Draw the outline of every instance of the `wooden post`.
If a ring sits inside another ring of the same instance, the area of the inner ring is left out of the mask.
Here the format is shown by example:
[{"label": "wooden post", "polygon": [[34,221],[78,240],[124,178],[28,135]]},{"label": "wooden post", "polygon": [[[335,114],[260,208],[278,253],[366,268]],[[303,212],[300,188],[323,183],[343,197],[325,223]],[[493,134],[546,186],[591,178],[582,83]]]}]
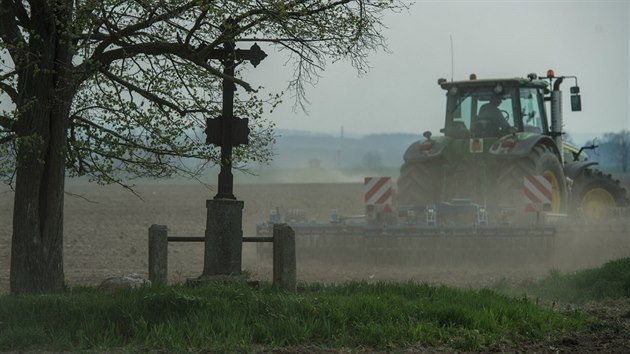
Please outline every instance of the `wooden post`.
[{"label": "wooden post", "polygon": [[295,233],[293,229],[286,224],[273,224],[273,284],[291,292],[296,292],[296,260]]},{"label": "wooden post", "polygon": [[152,224],[149,229],[149,250],[148,254],[149,258],[148,262],[149,264],[149,280],[154,284],[159,284],[157,283],[166,284],[167,282],[167,266],[168,244],[167,226]]}]

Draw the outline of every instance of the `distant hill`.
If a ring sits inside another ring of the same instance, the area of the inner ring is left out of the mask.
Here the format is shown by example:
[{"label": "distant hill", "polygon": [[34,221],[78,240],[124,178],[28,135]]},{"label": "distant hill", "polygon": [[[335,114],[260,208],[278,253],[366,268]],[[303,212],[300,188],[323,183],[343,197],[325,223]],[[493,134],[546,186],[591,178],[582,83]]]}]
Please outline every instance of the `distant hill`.
[{"label": "distant hill", "polygon": [[337,136],[296,131],[282,131],[278,132],[277,141],[273,148],[274,156],[271,166],[281,168],[294,168],[311,167],[318,165],[323,168],[330,169],[364,168],[375,167],[401,167],[403,153],[411,143],[421,138],[416,134],[397,133],[393,134],[373,134],[361,137]]},{"label": "distant hill", "polygon": [[[273,146],[274,156],[270,166],[280,168],[306,168],[318,163],[321,168],[332,169],[365,168],[374,167],[374,163],[383,167],[399,167],[403,162],[402,158],[405,151],[413,141],[425,139],[418,134],[401,133],[379,134],[372,134],[364,136],[345,136],[303,131],[279,130],[276,144]],[[589,143],[594,138],[598,138],[597,134],[579,133],[568,133],[566,137],[568,141],[579,147]],[[597,140],[601,143],[601,137]]]},{"label": "distant hill", "polygon": [[[247,172],[233,170],[235,183],[309,183],[342,182],[362,183],[364,176],[389,176],[397,180],[405,150],[415,141],[425,139],[417,134],[402,133],[374,134],[363,136],[341,134],[337,135],[304,131],[278,130],[276,142],[272,147],[274,158],[267,164],[246,166]],[[603,169],[610,169],[612,163],[610,159],[611,153],[603,143],[596,152],[587,152],[592,160],[599,161]],[[566,139],[581,147],[592,138],[589,134],[567,134]],[[200,179],[207,183],[216,184],[219,168],[216,166],[209,169]],[[199,164],[197,160],[190,160],[191,167]]]},{"label": "distant hill", "polygon": [[[235,183],[326,183],[339,182],[362,183],[364,177],[371,176],[387,176],[397,179],[403,160],[403,155],[409,145],[422,137],[414,134],[399,133],[393,134],[373,134],[365,136],[346,136],[300,131],[278,130],[276,142],[272,148],[274,155],[273,160],[267,165],[249,166],[247,172],[235,171],[234,176]],[[217,167],[213,167],[203,180],[212,183],[216,180]]]}]

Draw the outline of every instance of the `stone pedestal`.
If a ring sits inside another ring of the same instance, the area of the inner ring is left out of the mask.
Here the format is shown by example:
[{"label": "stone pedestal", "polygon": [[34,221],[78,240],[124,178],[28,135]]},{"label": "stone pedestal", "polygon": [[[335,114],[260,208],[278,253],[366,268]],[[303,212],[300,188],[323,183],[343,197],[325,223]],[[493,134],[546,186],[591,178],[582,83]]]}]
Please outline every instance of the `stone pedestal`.
[{"label": "stone pedestal", "polygon": [[205,242],[204,269],[202,277],[210,277],[220,275],[236,276],[241,275],[242,259],[242,211],[244,206],[244,202],[230,199],[215,199],[206,201],[207,211],[207,224],[205,234]]}]

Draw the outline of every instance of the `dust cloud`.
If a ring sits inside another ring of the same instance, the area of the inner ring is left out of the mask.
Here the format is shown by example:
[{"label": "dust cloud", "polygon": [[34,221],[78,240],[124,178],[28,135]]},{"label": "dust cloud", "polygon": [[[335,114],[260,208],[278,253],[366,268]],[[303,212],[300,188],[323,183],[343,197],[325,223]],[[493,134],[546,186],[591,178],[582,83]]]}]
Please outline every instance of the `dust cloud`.
[{"label": "dust cloud", "polygon": [[[167,225],[169,236],[203,236],[206,219],[205,200],[212,199],[217,191],[199,184],[145,183],[135,187],[141,199],[117,186],[95,186],[90,184],[69,182],[67,186],[64,223],[65,271],[69,285],[96,285],[105,278],[131,273],[147,274],[147,238],[149,226],[153,224]],[[413,250],[398,239],[397,245],[406,255],[398,254],[393,246],[375,262],[354,262],[351,250],[361,250],[346,239],[339,239],[348,258],[339,262],[321,262],[298,258],[298,281],[331,283],[353,280],[382,281],[399,281],[412,280],[466,287],[483,286],[502,279],[513,281],[531,281],[544,276],[552,269],[568,272],[599,265],[609,260],[630,255],[630,234],[625,226],[611,224],[587,225],[577,224],[565,226],[550,245],[546,244],[543,255],[534,253],[532,257],[512,257],[509,252],[519,254],[519,249],[506,250],[496,245],[487,247],[464,242],[463,250],[454,251],[459,245],[455,242],[442,249],[425,250],[415,261],[399,265],[395,260],[413,257]],[[243,230],[245,236],[256,236],[256,225],[267,221],[270,210],[277,209],[282,212],[297,211],[311,222],[329,222],[333,208],[345,216],[364,214],[363,184],[355,183],[236,184],[234,190],[236,197],[246,203],[243,213]],[[169,282],[183,282],[188,278],[200,276],[203,267],[203,243],[169,243]],[[0,292],[8,292],[13,192],[5,186],[0,191]],[[243,257],[243,268],[253,279],[271,280],[271,260],[261,256],[256,244],[244,244]],[[493,258],[511,259],[510,262],[494,262]]]}]

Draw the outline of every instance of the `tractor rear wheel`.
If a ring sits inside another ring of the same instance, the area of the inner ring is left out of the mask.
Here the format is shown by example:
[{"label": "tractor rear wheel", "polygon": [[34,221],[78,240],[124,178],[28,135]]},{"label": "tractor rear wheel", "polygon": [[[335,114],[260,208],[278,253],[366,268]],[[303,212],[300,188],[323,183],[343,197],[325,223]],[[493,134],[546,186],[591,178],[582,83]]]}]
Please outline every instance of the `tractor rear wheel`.
[{"label": "tractor rear wheel", "polygon": [[574,180],[572,198],[572,210],[577,213],[578,209],[581,209],[581,215],[592,220],[606,219],[614,208],[619,208],[628,206],[629,202],[625,189],[620,185],[620,181],[613,179],[610,174],[604,174],[600,171],[596,169],[586,169]]},{"label": "tractor rear wheel", "polygon": [[440,171],[441,159],[430,161],[406,161],[401,168],[400,176],[397,183],[397,205],[402,206],[424,206],[439,202],[439,198],[441,190],[441,182],[442,177]]},{"label": "tractor rear wheel", "polygon": [[538,145],[531,150],[528,156],[517,160],[506,161],[506,163],[501,165],[501,171],[499,174],[498,186],[499,190],[498,196],[499,200],[498,204],[511,207],[525,208],[526,204],[524,197],[524,178],[527,176],[545,176],[551,183],[552,189],[550,211],[557,212],[562,212],[567,210],[568,200],[568,193],[562,165],[558,157],[550,147],[545,145]]}]

